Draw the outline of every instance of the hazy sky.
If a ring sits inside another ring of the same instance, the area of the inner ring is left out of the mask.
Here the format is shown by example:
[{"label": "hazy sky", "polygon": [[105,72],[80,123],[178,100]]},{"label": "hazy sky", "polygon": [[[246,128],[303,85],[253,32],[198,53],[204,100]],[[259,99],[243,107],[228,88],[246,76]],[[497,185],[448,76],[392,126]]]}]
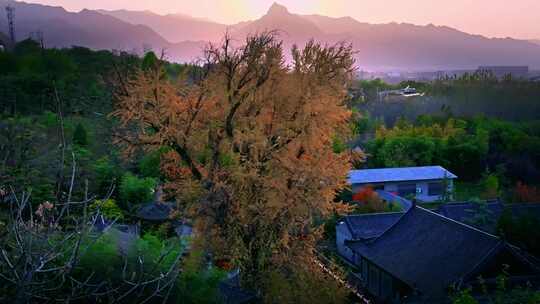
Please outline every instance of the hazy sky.
[{"label": "hazy sky", "polygon": [[[360,21],[375,23],[396,22],[405,22],[423,25],[430,23],[438,25],[447,25],[474,34],[480,34],[492,37],[509,37],[531,39],[540,39],[540,0],[282,0],[277,2],[288,7],[291,12],[301,14],[319,14],[336,17],[350,16]],[[275,0],[90,0],[25,0],[31,2],[62,6],[71,11],[77,11],[85,8],[94,9],[98,8],[113,9],[149,10],[160,13],[181,13],[229,24],[261,17]]]}]

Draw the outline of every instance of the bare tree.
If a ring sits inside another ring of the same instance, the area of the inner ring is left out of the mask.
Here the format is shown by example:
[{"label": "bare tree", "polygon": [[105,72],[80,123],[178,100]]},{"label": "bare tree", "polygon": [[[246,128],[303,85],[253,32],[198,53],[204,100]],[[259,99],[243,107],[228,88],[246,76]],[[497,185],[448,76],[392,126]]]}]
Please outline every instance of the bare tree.
[{"label": "bare tree", "polygon": [[[139,303],[158,302],[167,303],[180,273],[181,252],[176,253],[172,257],[170,248],[164,249],[154,261],[145,261],[143,253],[137,252],[130,260],[126,254],[122,255],[123,267],[117,270],[118,274],[117,279],[103,278],[97,273],[88,269],[84,269],[81,260],[104,234],[96,228],[96,221],[101,218],[99,210],[91,214],[88,207],[96,198],[86,196],[82,201],[69,201],[58,203],[43,202],[33,211],[30,192],[15,193],[13,187],[9,196],[10,217],[5,230],[0,236],[0,302],[12,301],[16,303],[55,302],[78,302]],[[166,259],[172,260],[166,270],[156,268]],[[81,215],[67,217],[69,209]],[[73,188],[75,169],[73,169],[70,189]]]}]

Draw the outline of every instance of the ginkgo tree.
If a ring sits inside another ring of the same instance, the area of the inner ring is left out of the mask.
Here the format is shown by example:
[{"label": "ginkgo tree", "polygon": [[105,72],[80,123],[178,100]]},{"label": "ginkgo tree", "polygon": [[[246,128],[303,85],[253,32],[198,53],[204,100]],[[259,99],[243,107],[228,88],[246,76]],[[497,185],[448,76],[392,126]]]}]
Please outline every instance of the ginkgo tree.
[{"label": "ginkgo tree", "polygon": [[[352,76],[354,63],[352,46],[341,44],[329,46],[310,41],[303,48],[293,47],[290,56],[285,56],[283,45],[274,32],[265,32],[247,37],[243,46],[234,46],[232,37],[226,36],[220,46],[208,46],[197,73],[192,73],[182,81],[173,83],[166,78],[159,59],[150,68],[142,69],[127,79],[119,79],[116,109],[112,115],[121,121],[116,140],[130,153],[139,149],[155,150],[165,146],[171,149],[162,157],[161,168],[167,179],[167,188],[176,194],[180,212],[195,221],[198,233],[216,260],[223,260],[240,269],[243,286],[258,291],[263,295],[272,288],[271,278],[293,282],[299,273],[309,273],[310,280],[322,279],[312,261],[315,243],[320,233],[315,221],[346,207],[334,201],[336,193],[345,186],[351,156],[348,152],[334,153],[331,142],[337,133],[342,136],[350,130],[348,122],[351,114],[345,104],[347,86]],[[305,301],[316,298],[325,290],[317,290],[303,296]]]}]

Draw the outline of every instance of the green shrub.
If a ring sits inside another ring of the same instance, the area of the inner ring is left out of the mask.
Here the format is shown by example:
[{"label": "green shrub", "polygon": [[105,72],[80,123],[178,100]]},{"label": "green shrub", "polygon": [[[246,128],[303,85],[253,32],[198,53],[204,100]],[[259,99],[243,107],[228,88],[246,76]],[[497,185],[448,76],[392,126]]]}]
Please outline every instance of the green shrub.
[{"label": "green shrub", "polygon": [[141,175],[144,177],[160,178],[161,174],[161,156],[168,151],[169,151],[169,147],[163,147],[155,151],[150,152],[144,156],[143,156],[138,165]]},{"label": "green shrub", "polygon": [[142,65],[142,69],[145,70],[149,70],[155,68],[159,62],[159,60],[155,53],[152,51],[147,51],[143,58]]},{"label": "green shrub", "polygon": [[214,267],[208,269],[204,260],[204,254],[200,251],[191,251],[189,256],[183,261],[183,271],[179,279],[175,296],[175,301],[182,303],[196,304],[203,303],[220,303],[218,293],[218,286],[225,276],[225,272]]},{"label": "green shrub", "polygon": [[336,136],[335,136],[332,141],[332,148],[334,153],[338,154],[343,152],[347,149],[347,145],[346,144],[340,137]]},{"label": "green shrub", "polygon": [[39,119],[39,122],[47,128],[49,128],[56,127],[56,126],[58,123],[58,118],[57,114],[50,111],[44,111],[44,112]]},{"label": "green shrub", "polygon": [[[159,237],[149,233],[145,233],[142,237],[137,239],[128,250],[128,258],[131,266],[137,268],[139,264],[137,260],[142,259],[145,263],[146,269],[156,271],[149,274],[154,275],[167,272],[178,260],[178,256],[181,255],[183,249],[180,244],[179,240],[175,238],[168,240],[161,240]],[[138,269],[132,269],[135,271]]]},{"label": "green shrub", "polygon": [[123,219],[124,217],[122,210],[121,210],[113,199],[108,199],[104,201],[100,200],[97,200],[90,205],[89,207],[90,211],[95,212],[100,209],[101,214],[105,217],[109,219]]},{"label": "green shrub", "polygon": [[93,279],[97,282],[105,281],[112,282],[120,279],[120,273],[117,269],[121,269],[123,260],[118,248],[118,237],[113,231],[100,235],[96,240],[90,238],[85,240],[84,241],[81,246],[81,253],[79,267],[81,278],[83,278],[92,273],[94,273]]},{"label": "green shrub", "polygon": [[234,163],[234,159],[231,154],[227,153],[225,154],[221,154],[219,158],[219,162],[221,166],[226,167],[231,167]]},{"label": "green shrub", "polygon": [[399,203],[392,201],[394,202],[389,202],[387,207],[385,208],[385,212],[402,212],[403,210],[403,209]]},{"label": "green shrub", "polygon": [[148,178],[140,178],[128,172],[123,175],[119,188],[119,193],[121,201],[124,207],[129,207],[130,205],[137,204],[145,203],[150,202],[152,198],[153,190],[157,184],[156,179],[147,177]]},{"label": "green shrub", "polygon": [[499,193],[499,178],[494,174],[489,174],[484,177],[484,181],[483,181],[485,192],[484,191],[484,196],[486,199],[490,199],[497,198]]},{"label": "green shrub", "polygon": [[456,295],[452,296],[452,304],[478,304],[478,302],[471,294],[471,290],[469,289],[459,291]]},{"label": "green shrub", "polygon": [[83,125],[80,123],[78,123],[74,131],[73,136],[73,142],[75,145],[84,146],[88,145],[88,137],[87,132]]},{"label": "green shrub", "polygon": [[95,176],[95,182],[96,184],[102,192],[109,188],[113,182],[121,177],[120,168],[110,160],[108,156],[103,156],[105,157],[100,158],[94,163],[93,168]]},{"label": "green shrub", "polygon": [[338,214],[333,214],[332,216],[327,219],[324,223],[324,235],[325,239],[331,240],[335,240],[336,236],[336,226],[338,221],[340,217],[339,218]]}]

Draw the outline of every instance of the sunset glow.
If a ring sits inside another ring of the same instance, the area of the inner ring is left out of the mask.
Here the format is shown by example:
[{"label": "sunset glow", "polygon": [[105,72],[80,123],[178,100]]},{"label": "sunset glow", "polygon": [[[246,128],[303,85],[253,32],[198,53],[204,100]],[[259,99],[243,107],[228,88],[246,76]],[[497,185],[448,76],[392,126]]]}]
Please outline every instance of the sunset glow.
[{"label": "sunset glow", "polygon": [[[282,0],[278,3],[285,5],[291,12],[299,14],[319,14],[335,17],[350,16],[362,22],[379,23],[398,22],[404,22],[422,25],[430,23],[449,26],[471,33],[484,35],[490,37],[509,37],[525,39],[540,39],[540,0],[518,0],[510,2],[503,0],[456,0],[452,1],[432,0],[291,0]],[[180,13],[229,24],[258,18],[263,15],[271,5],[273,0],[252,1],[248,0],[201,0],[195,1],[145,0],[27,0],[31,2],[62,6],[69,10],[78,11],[84,8],[95,9],[111,9],[150,10],[161,14]]]}]

